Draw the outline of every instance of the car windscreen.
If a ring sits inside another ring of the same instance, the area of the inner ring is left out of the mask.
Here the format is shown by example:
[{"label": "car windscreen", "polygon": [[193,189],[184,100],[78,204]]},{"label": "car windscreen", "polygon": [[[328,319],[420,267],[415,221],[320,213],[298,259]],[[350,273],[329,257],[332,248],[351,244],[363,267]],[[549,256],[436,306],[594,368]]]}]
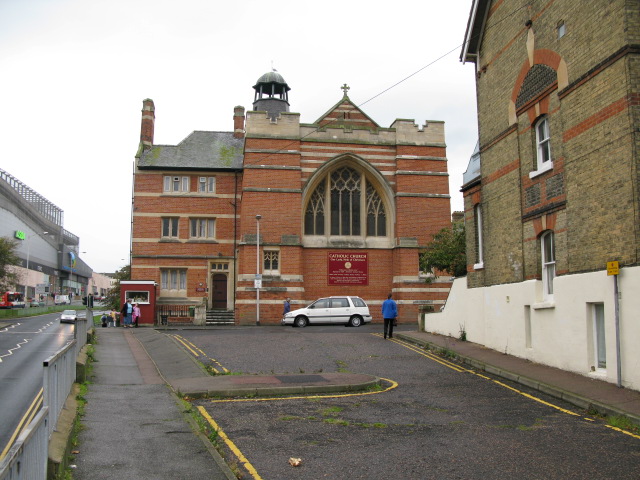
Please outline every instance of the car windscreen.
[{"label": "car windscreen", "polygon": [[64,310],[63,313],[63,315],[75,315],[75,310]]}]

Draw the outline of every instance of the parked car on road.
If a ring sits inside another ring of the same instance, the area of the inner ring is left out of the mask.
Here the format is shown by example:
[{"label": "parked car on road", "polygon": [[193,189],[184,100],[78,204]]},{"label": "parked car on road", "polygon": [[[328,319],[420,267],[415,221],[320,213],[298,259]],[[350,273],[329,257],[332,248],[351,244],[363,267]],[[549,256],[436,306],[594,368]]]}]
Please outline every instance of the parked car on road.
[{"label": "parked car on road", "polygon": [[318,299],[308,306],[300,309],[293,310],[283,316],[281,321],[282,325],[290,325],[298,327],[304,327],[310,324],[340,324],[357,327],[372,320],[367,304],[361,298],[354,296],[334,296]]},{"label": "parked car on road", "polygon": [[60,319],[60,323],[75,323],[77,319],[77,312],[74,310],[64,310],[61,314]]}]

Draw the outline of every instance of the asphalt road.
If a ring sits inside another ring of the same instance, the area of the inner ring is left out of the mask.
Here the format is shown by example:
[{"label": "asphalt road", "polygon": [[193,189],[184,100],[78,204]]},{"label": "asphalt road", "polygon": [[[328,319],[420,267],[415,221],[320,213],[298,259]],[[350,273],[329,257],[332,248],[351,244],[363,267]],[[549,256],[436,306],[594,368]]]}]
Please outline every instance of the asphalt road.
[{"label": "asphalt road", "polygon": [[[535,391],[490,376],[472,373],[397,340],[382,340],[380,325],[368,325],[356,329],[334,326],[297,329],[289,327],[255,327],[175,332],[200,348],[207,355],[201,359],[239,373],[308,373],[345,371],[375,375],[388,380],[385,391],[350,395],[307,398],[245,399],[238,401],[198,400],[193,404],[204,407],[238,450],[227,453],[230,464],[236,462],[245,478],[282,479],[541,479],[637,479],[640,475],[640,440],[606,427],[603,421]],[[291,457],[301,459],[301,465],[295,468],[288,463]]]},{"label": "asphalt road", "polygon": [[42,405],[43,371],[43,361],[52,355],[73,339],[73,325],[58,323],[59,314],[48,314],[39,316],[12,320],[10,327],[0,329],[0,456],[8,449],[17,436],[18,427],[26,420],[25,424],[35,415]]}]

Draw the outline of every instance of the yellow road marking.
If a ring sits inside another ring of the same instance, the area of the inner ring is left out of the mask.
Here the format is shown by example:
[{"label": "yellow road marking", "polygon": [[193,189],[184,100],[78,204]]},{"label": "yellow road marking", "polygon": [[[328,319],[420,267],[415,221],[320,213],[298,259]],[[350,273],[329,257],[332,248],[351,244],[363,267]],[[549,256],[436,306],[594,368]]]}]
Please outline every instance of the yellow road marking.
[{"label": "yellow road marking", "polygon": [[29,425],[39,410],[43,402],[43,388],[41,388],[20,421],[14,432],[7,443],[7,444],[0,455],[0,461],[4,458],[10,449],[18,435]]},{"label": "yellow road marking", "polygon": [[253,466],[233,442],[213,419],[208,413],[204,407],[198,405],[197,409],[201,414],[209,423],[232,451],[255,480],[262,480],[262,478]]},{"label": "yellow road marking", "polygon": [[627,435],[628,435],[637,439],[640,439],[640,436],[616,427],[609,425],[605,425],[606,427]]},{"label": "yellow road marking", "polygon": [[359,396],[379,394],[387,392],[398,387],[398,383],[392,380],[380,377],[380,379],[390,383],[390,386],[383,390],[377,391],[357,392],[346,394],[309,395],[300,396],[272,397],[255,397],[247,398],[225,399],[210,399],[209,403],[223,403],[246,402],[253,402],[276,401],[306,399],[337,398],[342,398],[354,396]]},{"label": "yellow road marking", "polygon": [[[222,370],[223,372],[227,373],[230,372],[217,361],[217,360],[207,356],[207,354],[194,344],[185,338],[179,335],[171,335],[182,344],[197,358],[201,356],[204,357],[218,365]],[[216,367],[212,367],[216,373],[221,373]]]}]

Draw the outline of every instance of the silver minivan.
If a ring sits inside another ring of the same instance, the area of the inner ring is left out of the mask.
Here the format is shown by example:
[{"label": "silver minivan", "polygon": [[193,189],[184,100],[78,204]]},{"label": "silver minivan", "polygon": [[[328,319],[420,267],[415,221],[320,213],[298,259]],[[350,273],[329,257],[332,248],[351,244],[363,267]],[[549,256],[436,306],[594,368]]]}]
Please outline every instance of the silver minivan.
[{"label": "silver minivan", "polygon": [[372,320],[367,304],[361,298],[353,296],[333,296],[331,297],[321,298],[306,307],[290,311],[289,313],[285,314],[281,321],[282,325],[291,325],[297,327],[304,327],[310,324],[340,324],[357,327]]}]

